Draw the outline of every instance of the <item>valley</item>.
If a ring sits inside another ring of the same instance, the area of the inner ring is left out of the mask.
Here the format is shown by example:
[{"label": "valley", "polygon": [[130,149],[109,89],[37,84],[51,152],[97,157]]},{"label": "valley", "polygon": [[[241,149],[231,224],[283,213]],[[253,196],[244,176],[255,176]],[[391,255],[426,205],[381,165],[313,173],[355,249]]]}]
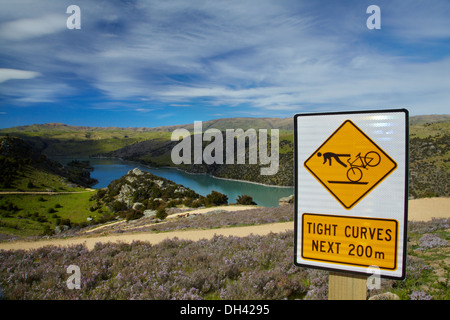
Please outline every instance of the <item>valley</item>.
[{"label": "valley", "polygon": [[[117,158],[156,168],[175,167],[188,173],[205,174],[220,178],[246,181],[277,186],[293,186],[293,148],[292,123],[286,119],[235,118],[203,122],[203,130],[214,128],[224,131],[227,127],[247,129],[280,129],[280,164],[278,174],[265,176],[260,174],[261,164],[249,164],[248,157],[245,164],[184,164],[176,165],[171,162],[171,151],[178,142],[170,139],[172,130],[184,129],[194,133],[194,124],[154,128],[119,128],[77,127],[60,124],[49,124],[18,127],[0,130],[0,136],[2,140],[3,173],[11,172],[12,183],[3,183],[0,196],[0,233],[4,239],[47,236],[122,219],[129,221],[143,217],[145,213],[160,211],[170,215],[173,211],[204,206],[218,205],[208,201],[206,192],[201,195],[192,190],[190,196],[172,194],[150,193],[152,182],[135,185],[123,182],[137,178],[123,177],[107,184],[106,191],[85,189],[96,183],[90,176],[93,168],[89,163],[90,157]],[[410,199],[428,197],[448,197],[449,157],[448,135],[450,120],[449,115],[411,117],[410,136]],[[62,156],[83,159],[64,166],[52,160]],[[117,201],[117,196],[135,190],[125,202]],[[237,202],[237,194],[231,198],[223,196],[222,203],[229,204]],[[51,192],[47,195],[25,194],[28,192]],[[248,142],[245,146],[247,158],[249,146]],[[202,175],[193,175],[194,179],[201,179]],[[23,192],[20,194],[8,194],[4,192]],[[209,143],[203,142],[202,149],[206,148]],[[166,180],[153,177],[156,182]],[[179,189],[185,186],[180,185],[172,190]],[[7,148],[8,143],[15,148]],[[10,177],[4,174],[3,179]],[[216,196],[222,197],[219,191]]]}]

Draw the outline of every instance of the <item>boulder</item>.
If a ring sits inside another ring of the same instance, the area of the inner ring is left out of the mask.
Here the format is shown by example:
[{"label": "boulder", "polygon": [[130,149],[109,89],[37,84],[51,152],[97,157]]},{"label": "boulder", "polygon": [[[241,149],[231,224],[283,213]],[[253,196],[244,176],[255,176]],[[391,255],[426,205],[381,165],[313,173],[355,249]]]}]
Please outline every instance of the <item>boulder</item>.
[{"label": "boulder", "polygon": [[157,186],[158,184],[159,189],[160,188],[164,185],[164,181],[160,180],[155,180],[153,181]]},{"label": "boulder", "polygon": [[289,195],[291,196],[280,198],[279,201],[279,206],[282,206],[292,204],[294,201],[294,195]]},{"label": "boulder", "polygon": [[128,184],[124,184],[121,188],[119,194],[117,198],[117,201],[123,202],[130,206],[132,202],[132,194],[135,190],[129,185]]},{"label": "boulder", "polygon": [[399,296],[395,294],[390,292],[386,292],[386,293],[375,295],[369,298],[369,300],[400,300],[400,298]]},{"label": "boulder", "polygon": [[157,212],[156,210],[152,210],[148,209],[149,210],[144,210],[143,213],[145,218],[151,218],[155,217]]},{"label": "boulder", "polygon": [[132,209],[135,210],[139,210],[144,208],[144,205],[142,203],[138,202],[137,202],[133,204]]},{"label": "boulder", "polygon": [[183,193],[187,191],[188,190],[184,187],[179,187],[173,192],[178,193]]},{"label": "boulder", "polygon": [[126,180],[130,183],[131,183],[137,180],[137,178],[133,176],[128,175],[128,176],[125,177]]},{"label": "boulder", "polygon": [[137,176],[143,175],[145,173],[138,168],[136,168],[134,169],[129,171],[128,174],[133,174]]}]

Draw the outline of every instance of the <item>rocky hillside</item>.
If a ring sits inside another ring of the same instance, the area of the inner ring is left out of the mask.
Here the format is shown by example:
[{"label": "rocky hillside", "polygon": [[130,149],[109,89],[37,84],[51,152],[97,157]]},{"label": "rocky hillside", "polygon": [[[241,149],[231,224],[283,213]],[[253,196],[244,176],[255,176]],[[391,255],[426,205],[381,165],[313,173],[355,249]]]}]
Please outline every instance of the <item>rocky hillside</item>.
[{"label": "rocky hillside", "polygon": [[169,180],[135,168],[119,179],[113,181],[105,188],[98,191],[93,197],[97,202],[97,206],[107,205],[110,209],[121,217],[130,220],[136,219],[144,216],[159,219],[164,219],[168,213],[168,210],[177,206],[195,207],[227,204],[228,200],[227,196],[214,191],[205,197],[198,194],[192,190]]},{"label": "rocky hillside", "polygon": [[215,164],[209,165],[204,164],[200,165],[193,165],[195,164],[181,167],[188,172],[193,173],[207,173],[216,177],[229,179],[250,181],[269,185],[284,186],[294,186],[293,175],[294,170],[293,166],[294,162],[293,156],[293,152],[288,153],[279,155],[279,168],[277,173],[273,175],[261,175],[261,168],[266,168],[270,165],[254,164],[248,164],[248,160],[246,164],[218,165]]},{"label": "rocky hillside", "polygon": [[[279,157],[279,169],[277,173],[273,175],[261,175],[261,168],[270,166],[259,164],[259,153],[258,155],[258,164],[249,164],[248,156],[250,147],[247,142],[245,154],[246,154],[245,164],[213,164],[209,165],[205,164],[193,164],[194,160],[193,157],[194,153],[191,149],[191,164],[185,164],[177,165],[177,167],[190,173],[207,173],[213,176],[223,178],[249,181],[272,185],[285,186],[293,186],[293,148],[292,135],[289,133],[280,134]],[[124,159],[143,163],[152,166],[175,166],[171,159],[171,151],[179,142],[160,138],[157,138],[136,143],[108,153],[101,154],[101,156]],[[223,159],[225,159],[226,141],[225,132],[222,132],[223,136]],[[208,146],[209,142],[203,142],[203,150]],[[235,142],[235,151],[236,149],[236,140]]]}]

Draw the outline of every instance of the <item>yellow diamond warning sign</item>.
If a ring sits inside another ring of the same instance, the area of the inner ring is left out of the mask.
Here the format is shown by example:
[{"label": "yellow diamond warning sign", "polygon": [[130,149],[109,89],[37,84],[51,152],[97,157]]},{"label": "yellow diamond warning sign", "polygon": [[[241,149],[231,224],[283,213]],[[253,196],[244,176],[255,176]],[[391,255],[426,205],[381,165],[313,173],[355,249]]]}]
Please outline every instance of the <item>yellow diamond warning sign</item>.
[{"label": "yellow diamond warning sign", "polygon": [[296,266],[319,268],[367,275],[374,270],[382,277],[397,279],[404,279],[406,272],[407,240],[408,168],[408,111],[403,109],[390,110],[316,113],[302,113],[294,116],[295,193],[294,226],[294,262]]},{"label": "yellow diamond warning sign", "polygon": [[346,120],[304,163],[305,168],[347,209],[350,209],[369,193],[384,179],[397,168],[397,163],[387,154],[360,129],[351,120]]}]

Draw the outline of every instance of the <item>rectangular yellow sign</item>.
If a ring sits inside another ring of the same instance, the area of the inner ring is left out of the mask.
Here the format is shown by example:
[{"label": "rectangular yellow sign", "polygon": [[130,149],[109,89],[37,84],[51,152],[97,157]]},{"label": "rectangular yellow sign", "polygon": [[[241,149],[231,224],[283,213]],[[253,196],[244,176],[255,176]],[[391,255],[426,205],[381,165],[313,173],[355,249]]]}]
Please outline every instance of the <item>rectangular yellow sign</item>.
[{"label": "rectangular yellow sign", "polygon": [[397,270],[397,249],[398,221],[389,219],[369,218],[304,213],[302,216],[302,230],[301,255],[303,259],[328,263],[334,263],[357,266],[376,266],[381,269],[392,270]]}]

